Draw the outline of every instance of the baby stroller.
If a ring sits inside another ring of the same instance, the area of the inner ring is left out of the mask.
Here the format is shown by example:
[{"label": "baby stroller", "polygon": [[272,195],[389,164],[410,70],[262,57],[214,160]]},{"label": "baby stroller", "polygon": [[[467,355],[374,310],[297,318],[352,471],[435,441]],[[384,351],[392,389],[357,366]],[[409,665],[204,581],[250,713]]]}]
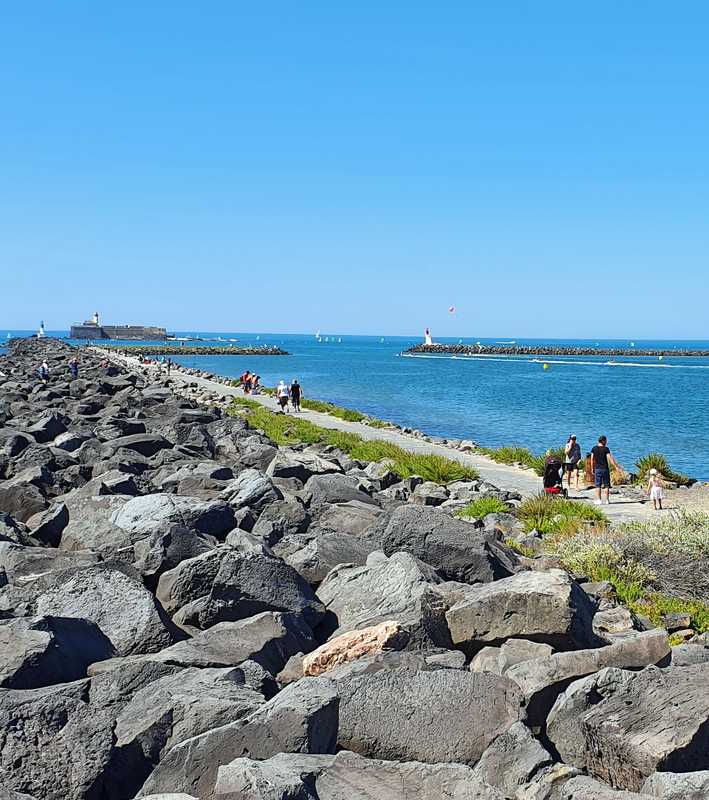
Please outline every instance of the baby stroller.
[{"label": "baby stroller", "polygon": [[544,469],[543,480],[543,489],[545,494],[553,496],[559,495],[565,498],[569,495],[567,491],[563,486],[563,465],[561,459],[555,456],[549,456],[546,460]]}]

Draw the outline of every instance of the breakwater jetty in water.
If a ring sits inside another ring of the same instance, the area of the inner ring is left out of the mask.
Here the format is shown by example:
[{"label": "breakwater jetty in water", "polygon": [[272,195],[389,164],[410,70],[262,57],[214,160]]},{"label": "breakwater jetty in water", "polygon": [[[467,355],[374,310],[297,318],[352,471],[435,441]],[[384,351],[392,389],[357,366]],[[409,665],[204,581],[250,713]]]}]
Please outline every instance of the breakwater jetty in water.
[{"label": "breakwater jetty in water", "polygon": [[616,348],[577,346],[530,345],[526,346],[516,345],[442,344],[428,344],[422,343],[403,351],[408,355],[431,354],[448,354],[469,356],[486,355],[541,356],[596,356],[619,357],[709,357],[709,350],[685,349],[674,348],[668,349]]},{"label": "breakwater jetty in water", "polygon": [[276,355],[290,355],[290,353],[276,346],[265,345],[261,346],[248,347],[227,345],[223,346],[189,346],[167,345],[144,345],[136,344],[132,345],[119,347],[103,345],[95,345],[100,348],[123,355],[134,355],[141,354],[145,356],[157,356],[161,355],[181,357],[201,355],[218,356],[231,356],[238,355],[253,356]]}]

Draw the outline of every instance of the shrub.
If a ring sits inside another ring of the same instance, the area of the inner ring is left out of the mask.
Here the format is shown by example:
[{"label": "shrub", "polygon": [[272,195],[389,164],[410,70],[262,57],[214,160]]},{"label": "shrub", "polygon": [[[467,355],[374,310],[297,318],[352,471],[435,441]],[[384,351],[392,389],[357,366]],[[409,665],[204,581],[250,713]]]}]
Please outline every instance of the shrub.
[{"label": "shrub", "polygon": [[564,447],[554,448],[550,448],[541,455],[536,455],[528,449],[520,446],[512,445],[493,449],[487,448],[481,448],[479,452],[487,456],[496,462],[510,465],[517,464],[521,464],[534,470],[540,477],[543,476],[547,457],[551,455],[555,455],[563,462],[565,454]]},{"label": "shrub", "polygon": [[656,452],[652,452],[641,458],[635,464],[638,470],[637,481],[643,483],[647,481],[651,469],[655,469],[665,478],[669,481],[682,485],[688,485],[692,483],[691,479],[685,475],[673,471],[669,465],[665,456]]},{"label": "shrub", "polygon": [[588,503],[568,500],[562,498],[543,494],[527,499],[518,507],[517,513],[528,531],[535,529],[544,534],[560,533],[567,535],[574,533],[589,523],[602,527],[607,526],[607,519],[601,511]]},{"label": "shrub", "polygon": [[505,539],[505,544],[513,551],[519,554],[528,558],[533,558],[536,556],[536,552],[531,548],[521,544],[510,538]]},{"label": "shrub", "polygon": [[256,401],[248,398],[249,397],[242,397],[238,396],[233,398],[232,401],[233,404],[239,407],[252,409],[256,409],[260,408],[260,404]]},{"label": "shrub", "polygon": [[479,498],[473,501],[458,512],[458,516],[468,518],[483,519],[487,514],[496,513],[505,513],[510,511],[510,506],[496,497],[489,496]]}]

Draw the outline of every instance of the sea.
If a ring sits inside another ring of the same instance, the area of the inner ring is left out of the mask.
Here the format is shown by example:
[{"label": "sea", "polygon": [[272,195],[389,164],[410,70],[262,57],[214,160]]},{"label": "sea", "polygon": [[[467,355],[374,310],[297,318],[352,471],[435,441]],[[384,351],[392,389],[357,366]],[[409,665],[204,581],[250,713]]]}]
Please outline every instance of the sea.
[{"label": "sea", "polygon": [[[320,335],[182,331],[177,337],[198,337],[212,341],[183,342],[184,356],[173,359],[180,364],[235,378],[247,369],[260,375],[262,384],[274,386],[280,379],[290,382],[297,377],[306,396],[328,401],[437,436],[472,440],[484,446],[522,445],[537,453],[564,444],[570,434],[575,433],[584,453],[590,450],[601,433],[607,435],[610,448],[619,462],[631,471],[638,458],[652,451],[664,453],[672,468],[701,480],[709,480],[709,359],[698,357],[617,357],[612,360],[605,356],[535,358],[515,356],[464,357],[403,354],[406,349],[420,342],[422,337],[350,336],[320,332]],[[225,346],[277,345],[291,354],[286,356],[200,356],[189,354],[192,345]],[[516,339],[517,346],[541,344],[609,348],[631,348],[630,340]],[[635,340],[636,348],[709,350],[709,341]],[[512,341],[503,336],[496,338],[436,338],[440,343],[489,344]],[[0,352],[7,335],[31,335],[32,331],[0,331]],[[68,331],[48,331],[46,335],[68,337]]]}]

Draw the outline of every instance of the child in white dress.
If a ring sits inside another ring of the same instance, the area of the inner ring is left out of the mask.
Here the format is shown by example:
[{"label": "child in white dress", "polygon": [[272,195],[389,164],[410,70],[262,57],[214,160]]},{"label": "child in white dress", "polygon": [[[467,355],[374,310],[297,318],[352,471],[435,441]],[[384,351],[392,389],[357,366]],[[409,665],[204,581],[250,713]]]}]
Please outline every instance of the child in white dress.
[{"label": "child in white dress", "polygon": [[661,476],[656,469],[651,469],[649,474],[648,493],[653,502],[654,510],[662,510],[663,492],[663,484]]}]

